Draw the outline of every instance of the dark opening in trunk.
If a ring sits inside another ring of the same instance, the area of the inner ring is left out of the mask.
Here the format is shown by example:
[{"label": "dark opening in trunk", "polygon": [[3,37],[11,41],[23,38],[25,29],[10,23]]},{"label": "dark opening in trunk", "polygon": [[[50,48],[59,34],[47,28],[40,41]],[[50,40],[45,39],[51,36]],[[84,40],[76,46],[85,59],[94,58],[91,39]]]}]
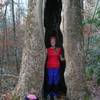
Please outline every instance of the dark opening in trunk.
[{"label": "dark opening in trunk", "polygon": [[[46,0],[44,11],[44,19],[45,35],[45,42],[46,48],[50,47],[49,40],[50,36],[55,35],[57,39],[57,47],[61,47],[63,50],[63,57],[64,55],[63,42],[63,38],[62,33],[60,29],[61,17],[62,5],[62,1],[60,0]],[[65,65],[65,61],[64,61],[62,62],[61,63],[61,69],[60,67],[61,75],[61,79],[59,84],[60,90],[59,88],[60,92],[61,93],[65,94],[66,92],[66,88],[64,80],[64,75]],[[46,65],[45,67],[44,84],[43,91],[44,89],[44,94],[46,95],[48,87],[47,82],[47,77],[46,79],[47,75]]]}]

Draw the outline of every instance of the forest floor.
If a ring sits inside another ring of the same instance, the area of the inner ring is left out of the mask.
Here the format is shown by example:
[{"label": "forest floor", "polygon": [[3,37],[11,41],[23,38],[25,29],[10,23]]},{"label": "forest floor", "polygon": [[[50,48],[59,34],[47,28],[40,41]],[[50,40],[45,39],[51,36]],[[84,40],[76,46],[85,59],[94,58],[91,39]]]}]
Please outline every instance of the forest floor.
[{"label": "forest floor", "polygon": [[[100,86],[97,85],[95,80],[89,80],[91,81],[87,81],[88,90],[89,90],[91,97],[91,99],[89,100],[100,100]],[[65,100],[64,97],[65,99],[65,95],[64,95],[60,96],[61,97],[57,100]]]},{"label": "forest floor", "polygon": [[[87,85],[89,92],[91,96],[91,100],[100,100],[100,86],[98,86],[95,79],[89,81],[87,81]],[[66,97],[63,95],[57,100],[66,100],[64,98]]]},{"label": "forest floor", "polygon": [[[100,86],[97,85],[95,80],[90,80],[92,81],[87,81],[87,83],[88,89],[91,95],[91,100],[100,100]],[[64,100],[65,96],[63,95],[61,96],[60,96],[59,100]],[[1,94],[0,92],[0,100],[7,100],[5,99],[1,99],[1,95],[2,96],[6,94]],[[7,93],[7,91],[4,92]],[[11,99],[6,99],[9,100]]]},{"label": "forest floor", "polygon": [[90,80],[92,81],[87,81],[88,88],[91,94],[92,100],[100,100],[100,86],[97,85],[95,80]]}]

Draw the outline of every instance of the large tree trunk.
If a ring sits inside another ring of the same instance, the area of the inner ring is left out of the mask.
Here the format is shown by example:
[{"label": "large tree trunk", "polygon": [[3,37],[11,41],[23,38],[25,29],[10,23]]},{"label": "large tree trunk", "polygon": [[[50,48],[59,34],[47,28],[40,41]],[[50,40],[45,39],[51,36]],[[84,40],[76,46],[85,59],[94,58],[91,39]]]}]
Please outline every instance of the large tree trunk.
[{"label": "large tree trunk", "polygon": [[25,94],[26,93],[33,88],[34,92],[35,90],[35,95],[39,96],[40,95],[43,82],[44,74],[44,70],[45,54],[45,47],[44,42],[43,31],[40,30],[42,29],[40,24],[41,24],[39,16],[39,4],[40,0],[29,0],[29,8],[27,20],[27,30],[25,36],[25,45],[23,51],[22,61],[20,73],[19,80],[15,90],[16,94],[21,96],[22,98]]},{"label": "large tree trunk", "polygon": [[64,0],[64,11],[65,9],[64,14],[65,14],[64,17],[64,27],[65,25],[64,34],[64,47],[65,51],[66,65],[67,63],[66,68],[65,73],[64,73],[66,85],[67,85],[67,95],[69,99],[70,100],[84,100],[86,97],[86,89],[85,78],[84,74],[85,74],[84,68],[83,55],[84,54],[83,51],[83,39],[81,23],[82,20],[81,17],[80,0]]}]

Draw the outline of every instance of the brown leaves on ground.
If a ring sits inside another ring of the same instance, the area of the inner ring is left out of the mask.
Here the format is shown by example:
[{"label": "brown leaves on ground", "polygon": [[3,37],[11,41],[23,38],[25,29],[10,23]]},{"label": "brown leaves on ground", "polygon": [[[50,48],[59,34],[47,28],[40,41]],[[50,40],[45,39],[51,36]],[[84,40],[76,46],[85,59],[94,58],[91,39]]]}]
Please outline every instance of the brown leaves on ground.
[{"label": "brown leaves on ground", "polygon": [[12,93],[10,92],[7,93],[2,95],[2,100],[22,100],[22,98],[18,97],[20,96],[12,95]]},{"label": "brown leaves on ground", "polygon": [[10,92],[6,92],[6,93],[2,95],[3,100],[12,100],[12,93]]},{"label": "brown leaves on ground", "polygon": [[97,85],[95,80],[90,80],[92,81],[87,81],[87,85],[91,95],[92,99],[93,100],[100,100],[100,86]]}]

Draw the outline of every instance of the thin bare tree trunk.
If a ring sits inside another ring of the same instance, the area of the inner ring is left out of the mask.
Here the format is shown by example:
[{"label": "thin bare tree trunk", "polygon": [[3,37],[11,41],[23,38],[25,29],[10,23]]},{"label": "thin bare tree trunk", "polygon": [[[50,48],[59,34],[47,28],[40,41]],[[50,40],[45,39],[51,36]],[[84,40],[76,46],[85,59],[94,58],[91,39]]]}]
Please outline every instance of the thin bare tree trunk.
[{"label": "thin bare tree trunk", "polygon": [[84,74],[85,74],[83,58],[84,55],[83,50],[83,39],[81,23],[81,11],[80,0],[64,0],[64,20],[65,18],[64,23],[65,28],[64,31],[64,47],[65,51],[66,65],[67,63],[64,75],[65,76],[65,80],[67,87],[67,95],[69,99],[70,100],[85,100],[86,96],[86,89],[85,78]]},{"label": "thin bare tree trunk", "polygon": [[44,43],[43,32],[41,32],[41,25],[38,24],[40,24],[39,19],[39,12],[38,8],[39,0],[29,0],[29,7],[27,21],[27,28],[26,26],[27,30],[25,36],[25,45],[23,51],[22,61],[20,73],[19,80],[15,90],[16,94],[22,96],[22,97],[30,90],[32,89],[36,92],[34,93],[36,96],[40,96],[41,94],[41,90],[43,82],[44,74],[44,70],[45,54],[45,47]]}]

